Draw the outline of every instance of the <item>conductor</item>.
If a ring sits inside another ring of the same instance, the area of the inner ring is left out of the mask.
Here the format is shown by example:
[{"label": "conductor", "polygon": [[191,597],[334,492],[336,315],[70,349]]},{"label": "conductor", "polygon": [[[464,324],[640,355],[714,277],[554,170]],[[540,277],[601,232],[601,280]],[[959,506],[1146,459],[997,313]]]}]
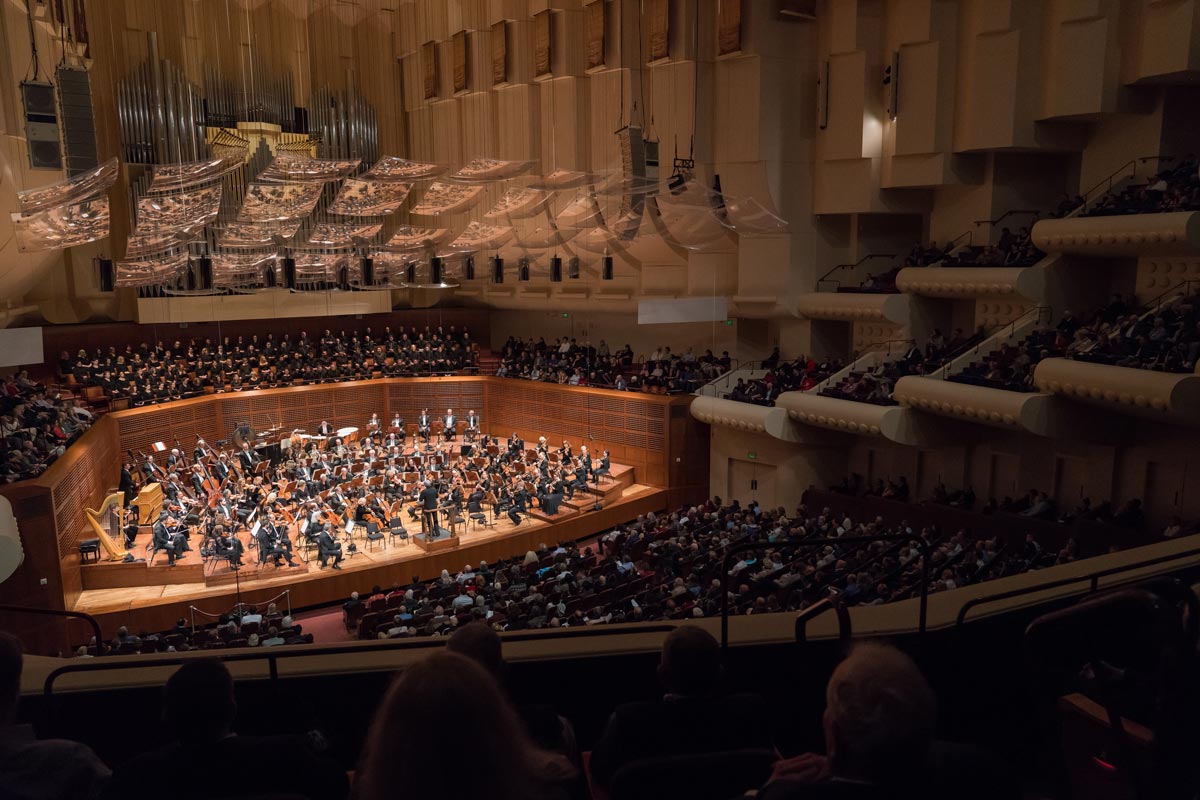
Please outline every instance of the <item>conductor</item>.
[{"label": "conductor", "polygon": [[438,530],[437,519],[437,512],[439,496],[437,489],[433,487],[430,481],[424,481],[424,487],[418,496],[423,511],[422,520],[422,527],[428,538],[433,539],[437,537]]}]

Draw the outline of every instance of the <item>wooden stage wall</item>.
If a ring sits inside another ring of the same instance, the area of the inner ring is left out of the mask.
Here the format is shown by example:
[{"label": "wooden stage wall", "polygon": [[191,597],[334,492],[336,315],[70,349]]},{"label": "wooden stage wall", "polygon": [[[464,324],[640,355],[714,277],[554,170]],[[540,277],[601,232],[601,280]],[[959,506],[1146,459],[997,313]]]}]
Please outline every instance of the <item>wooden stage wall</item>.
[{"label": "wooden stage wall", "polygon": [[[472,407],[482,415],[485,430],[502,439],[516,432],[530,443],[543,434],[553,447],[568,439],[576,449],[584,443],[596,454],[608,448],[614,461],[634,467],[636,482],[665,490],[667,508],[704,500],[708,489],[708,431],[687,412],[692,396],[665,396],[556,385],[490,377],[447,377],[386,379],[220,394],[106,414],[39,478],[0,488],[0,494],[11,500],[20,528],[27,559],[14,575],[0,586],[0,602],[56,609],[71,609],[82,588],[77,541],[87,534],[83,506],[97,507],[107,492],[117,486],[121,458],[128,449],[148,451],[153,441],[173,445],[176,437],[190,451],[198,435],[212,443],[230,437],[234,423],[245,420],[255,427],[311,428],[323,418],[337,426],[364,427],[373,411],[386,421],[398,412],[410,423],[424,407],[436,418],[451,406],[461,417]],[[14,631],[27,641],[44,641],[45,618],[0,616],[0,628]],[[496,558],[491,552],[477,557]]]}]

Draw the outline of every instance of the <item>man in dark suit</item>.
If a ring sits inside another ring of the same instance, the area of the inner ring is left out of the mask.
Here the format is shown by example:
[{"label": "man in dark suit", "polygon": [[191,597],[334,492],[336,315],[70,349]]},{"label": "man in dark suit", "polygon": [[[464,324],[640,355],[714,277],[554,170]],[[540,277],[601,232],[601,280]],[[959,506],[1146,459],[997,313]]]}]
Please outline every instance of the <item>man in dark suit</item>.
[{"label": "man in dark suit", "polygon": [[[237,709],[232,678],[227,668],[217,659],[200,659],[183,665],[167,680],[163,698],[163,716],[175,739],[169,744],[129,760],[115,771],[106,797],[136,800],[161,797],[165,786],[171,786],[170,795],[181,800],[227,796],[232,790],[240,796],[281,796],[336,800],[348,796],[346,773],[335,764],[312,751],[305,737],[284,735],[263,737],[234,735],[233,728]],[[186,780],[179,780],[179,768],[194,752],[204,752],[218,768],[190,771]],[[263,769],[264,754],[291,753],[286,769]]]},{"label": "man in dark suit", "polygon": [[621,767],[638,760],[673,755],[692,755],[733,750],[773,747],[769,715],[758,695],[721,695],[718,690],[721,672],[719,643],[702,628],[684,625],[675,629],[664,641],[658,673],[666,693],[661,701],[622,704],[613,712],[600,739],[593,748],[591,762],[592,779],[600,786],[609,787],[612,778]]},{"label": "man in dark suit", "polygon": [[418,496],[422,511],[422,529],[430,538],[436,538],[438,530],[438,490],[427,480]]},{"label": "man in dark suit", "polygon": [[146,460],[142,467],[142,471],[147,482],[158,482],[164,479],[166,474],[162,467],[155,463],[153,454],[146,456]]},{"label": "man in dark suit", "polygon": [[449,441],[457,435],[457,418],[452,409],[447,408],[445,416],[443,420],[445,441]]},{"label": "man in dark suit", "polygon": [[216,556],[228,559],[231,568],[236,570],[242,566],[242,558],[244,551],[244,546],[238,538],[228,534],[221,528],[216,532],[215,547]]},{"label": "man in dark suit", "polygon": [[321,436],[330,436],[334,433],[334,429],[331,423],[324,419],[319,425],[316,433]]},{"label": "man in dark suit", "polygon": [[418,434],[427,441],[430,435],[431,421],[427,409],[424,409],[418,417]]},{"label": "man in dark suit", "polygon": [[132,468],[130,464],[124,463],[121,470],[119,485],[119,489],[124,495],[123,505],[129,505],[133,500],[136,495],[136,489],[132,474]]},{"label": "man in dark suit", "polygon": [[325,567],[329,558],[333,558],[332,568],[336,570],[342,570],[340,563],[343,557],[341,545],[334,538],[327,529],[322,529],[317,535],[318,557],[321,568]]},{"label": "man in dark suit", "polygon": [[229,474],[230,470],[226,455],[222,452],[211,470],[213,475],[219,483],[223,483]]},{"label": "man in dark suit", "polygon": [[177,557],[181,555],[186,545],[186,541],[180,542],[182,535],[174,532],[172,528],[176,524],[176,520],[168,515],[163,515],[155,523],[152,530],[154,549],[165,551],[168,556],[168,565],[173,567]]},{"label": "man in dark suit", "polygon": [[467,425],[467,433],[473,437],[479,433],[480,425],[480,418],[473,409],[469,411],[466,419]]},{"label": "man in dark suit", "polygon": [[593,480],[598,483],[601,476],[611,474],[611,468],[609,452],[605,449],[601,459],[592,471]]},{"label": "man in dark suit", "polygon": [[243,473],[252,473],[256,464],[260,460],[256,452],[250,446],[249,442],[244,442],[238,456]]}]

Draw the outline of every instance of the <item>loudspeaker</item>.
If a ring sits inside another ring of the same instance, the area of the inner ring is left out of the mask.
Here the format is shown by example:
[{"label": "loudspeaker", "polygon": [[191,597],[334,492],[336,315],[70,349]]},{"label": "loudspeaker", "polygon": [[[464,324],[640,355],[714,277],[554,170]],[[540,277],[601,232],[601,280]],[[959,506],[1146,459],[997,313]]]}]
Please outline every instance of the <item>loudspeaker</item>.
[{"label": "loudspeaker", "polygon": [[[213,270],[211,257],[205,255],[196,260],[197,270],[197,285],[199,289],[207,290],[212,288],[213,284]],[[294,261],[293,263],[293,283],[294,281]],[[285,267],[285,277],[286,275],[286,265]]]},{"label": "loudspeaker", "polygon": [[568,261],[568,275],[570,279],[575,280],[580,278],[581,272],[581,263],[579,257],[575,256]]},{"label": "loudspeaker", "polygon": [[551,275],[551,282],[562,282],[562,260],[560,256],[555,256],[550,259]]},{"label": "loudspeaker", "polygon": [[25,128],[31,167],[36,168],[62,169],[62,157],[54,85],[47,83],[35,83],[26,81],[21,83],[23,109],[25,120]]},{"label": "loudspeaker", "polygon": [[[289,289],[293,289],[296,287],[297,273],[295,260],[291,257],[284,257],[282,260],[284,286]],[[211,260],[209,260],[210,268],[210,276],[211,274]]]},{"label": "loudspeaker", "polygon": [[374,274],[373,259],[369,257],[363,257],[361,261],[362,281],[364,285],[372,285],[374,282]]},{"label": "loudspeaker", "polygon": [[464,278],[467,280],[475,280],[475,265],[473,256],[467,256],[464,262]]},{"label": "loudspeaker", "polygon": [[268,288],[276,288],[278,281],[278,277],[273,263],[270,263],[264,267],[263,274],[264,285]]},{"label": "loudspeaker", "polygon": [[614,272],[613,258],[610,256],[604,256],[603,265],[602,280],[609,281],[613,280]]},{"label": "loudspeaker", "polygon": [[504,281],[504,260],[498,256],[493,258],[493,282],[497,284],[502,284]]},{"label": "loudspeaker", "polygon": [[114,290],[114,265],[112,259],[101,257],[95,259],[97,267],[99,284],[101,292],[110,292]]},{"label": "loudspeaker", "polygon": [[530,259],[527,257],[522,257],[519,261],[519,280],[526,282],[530,280]]},{"label": "loudspeaker", "polygon": [[440,285],[443,281],[443,258],[435,256],[430,259],[431,283]]},{"label": "loudspeaker", "polygon": [[410,285],[415,285],[417,281],[416,274],[416,267],[415,263],[410,263],[407,268],[405,282]]},{"label": "loudspeaker", "polygon": [[96,168],[99,162],[97,149],[90,77],[86,69],[63,64],[56,69],[61,117],[62,136],[68,177]]},{"label": "loudspeaker", "polygon": [[350,289],[349,271],[347,266],[343,266],[339,268],[337,275],[337,285],[339,289],[346,291]]}]

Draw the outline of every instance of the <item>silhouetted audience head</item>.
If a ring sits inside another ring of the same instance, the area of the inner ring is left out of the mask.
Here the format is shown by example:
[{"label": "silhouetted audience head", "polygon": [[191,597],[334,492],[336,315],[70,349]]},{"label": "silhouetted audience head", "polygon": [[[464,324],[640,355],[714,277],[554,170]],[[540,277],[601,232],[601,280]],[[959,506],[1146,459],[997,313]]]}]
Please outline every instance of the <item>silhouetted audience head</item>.
[{"label": "silhouetted audience head", "polygon": [[505,664],[502,653],[502,644],[498,633],[487,624],[481,621],[476,621],[457,629],[449,638],[446,645],[447,650],[464,656],[478,663],[497,679],[502,676]]},{"label": "silhouetted audience head", "polygon": [[491,800],[521,800],[548,796],[545,788],[572,773],[565,761],[537,749],[529,741],[513,709],[485,668],[464,655],[441,651],[404,670],[386,694],[369,732],[357,785],[358,800],[389,800],[396,797],[429,797],[444,793],[448,777],[462,771],[464,751],[451,744],[466,733],[472,785],[483,787]]},{"label": "silhouetted audience head", "polygon": [[721,673],[721,657],[719,645],[713,636],[701,627],[685,625],[677,628],[668,635],[663,644],[658,672],[660,680],[669,693],[685,696],[700,696],[715,692]]},{"label": "silhouetted audience head", "polygon": [[168,679],[164,691],[164,720],[182,743],[204,743],[217,741],[231,732],[236,713],[233,679],[225,665],[217,659],[202,659],[186,663]]},{"label": "silhouetted audience head", "polygon": [[925,765],[933,739],[936,716],[936,697],[914,662],[897,648],[866,642],[855,647],[847,658],[836,668],[827,685],[824,724],[827,751],[833,776],[892,786],[919,772]]}]

